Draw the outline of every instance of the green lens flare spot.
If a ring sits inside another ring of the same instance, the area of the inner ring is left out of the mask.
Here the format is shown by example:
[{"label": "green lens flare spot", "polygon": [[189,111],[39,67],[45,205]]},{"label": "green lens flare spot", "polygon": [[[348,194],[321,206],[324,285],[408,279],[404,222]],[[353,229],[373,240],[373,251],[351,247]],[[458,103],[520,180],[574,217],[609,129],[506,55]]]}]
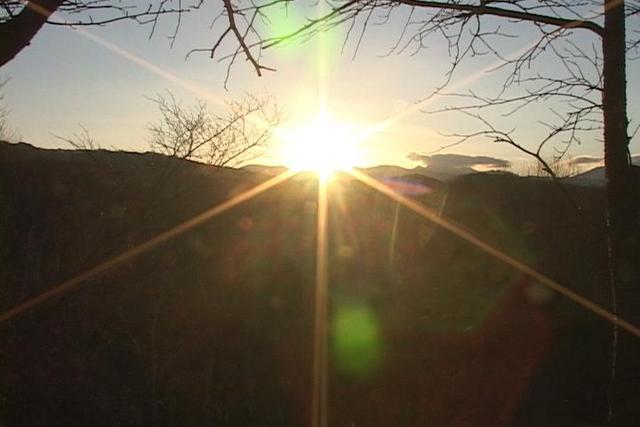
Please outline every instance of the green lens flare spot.
[{"label": "green lens flare spot", "polygon": [[346,375],[356,377],[367,377],[374,373],[380,364],[382,357],[382,348],[379,324],[374,313],[368,307],[357,305],[347,305],[337,309],[334,318],[332,333],[334,354],[336,365],[340,372]]},{"label": "green lens flare spot", "polygon": [[290,6],[272,6],[264,11],[266,27],[270,38],[279,38],[287,36],[293,33],[302,23],[300,16],[296,13],[294,8]]}]

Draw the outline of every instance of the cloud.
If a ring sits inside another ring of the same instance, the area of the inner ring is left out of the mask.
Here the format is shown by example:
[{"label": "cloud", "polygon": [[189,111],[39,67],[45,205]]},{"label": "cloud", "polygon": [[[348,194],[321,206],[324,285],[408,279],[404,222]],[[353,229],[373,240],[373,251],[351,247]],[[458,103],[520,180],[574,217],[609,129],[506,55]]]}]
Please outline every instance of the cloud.
[{"label": "cloud", "polygon": [[463,172],[472,171],[477,167],[483,169],[501,169],[511,167],[511,162],[504,159],[486,156],[473,156],[457,154],[441,154],[427,155],[413,152],[408,155],[408,158],[414,161],[423,163],[429,169],[440,171]]},{"label": "cloud", "polygon": [[[502,169],[511,167],[512,163],[505,159],[488,156],[474,156],[458,154],[436,154],[430,155],[416,152],[412,152],[407,155],[410,160],[421,163],[425,168],[425,172],[433,174],[432,176],[444,178],[471,173],[481,170]],[[567,159],[566,163],[570,165],[589,168],[599,166],[603,164],[603,158],[599,156],[581,155]],[[640,166],[640,153],[631,156],[632,163],[636,165]]]},{"label": "cloud", "polygon": [[576,156],[571,158],[567,160],[567,163],[571,165],[591,165],[600,164],[604,161],[602,157],[586,155]]},{"label": "cloud", "polygon": [[[570,159],[566,162],[572,165],[582,165],[593,166],[602,165],[605,158],[597,156],[581,155],[582,156],[577,156]],[[631,157],[632,164],[636,165],[640,165],[640,154],[633,154]]]}]

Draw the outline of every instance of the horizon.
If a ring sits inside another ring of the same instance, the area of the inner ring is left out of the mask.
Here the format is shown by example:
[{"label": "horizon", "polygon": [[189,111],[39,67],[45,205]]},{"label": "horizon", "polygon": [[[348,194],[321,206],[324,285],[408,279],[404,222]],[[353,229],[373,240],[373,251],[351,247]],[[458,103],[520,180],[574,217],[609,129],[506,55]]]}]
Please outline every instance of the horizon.
[{"label": "horizon", "polygon": [[[417,171],[427,174],[440,175],[449,175],[453,177],[473,173],[488,173],[503,172],[525,177],[532,176],[550,177],[546,174],[535,171],[536,163],[530,162],[515,166],[511,165],[504,167],[477,169],[472,165],[464,170],[454,167],[442,169],[435,169],[426,164],[420,164],[410,167],[387,163],[383,163],[366,166],[353,166],[354,170],[368,170],[378,168],[397,168],[408,172]],[[158,155],[171,158],[172,156],[152,150],[140,151],[121,149],[113,147],[82,148],[69,146],[51,147],[41,147],[26,141],[0,141],[1,142],[13,145],[23,144],[36,149],[51,151],[101,151],[111,153],[151,155]],[[299,173],[310,173],[314,172],[313,168],[296,170],[283,164],[266,164],[249,160],[240,165],[232,166],[228,165],[222,166],[211,165],[196,159],[184,159],[173,157],[177,160],[181,160],[213,167],[220,167],[237,170],[249,168],[282,169]],[[571,169],[569,177],[584,174],[604,167],[602,160],[573,163],[569,158],[563,167]],[[632,160],[633,165],[640,166],[640,155],[633,155]],[[345,172],[338,168],[335,172]],[[456,156],[456,153],[448,153]]]}]

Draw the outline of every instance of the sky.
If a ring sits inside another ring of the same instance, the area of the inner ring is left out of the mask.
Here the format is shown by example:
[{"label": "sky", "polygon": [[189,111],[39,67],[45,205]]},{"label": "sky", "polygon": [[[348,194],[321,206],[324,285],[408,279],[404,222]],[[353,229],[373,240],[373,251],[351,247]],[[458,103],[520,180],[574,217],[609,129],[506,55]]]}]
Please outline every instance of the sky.
[{"label": "sky", "polygon": [[[216,2],[184,18],[175,44],[171,49],[168,37],[174,30],[173,18],[163,18],[153,37],[149,39],[149,27],[128,22],[78,29],[61,26],[45,26],[26,49],[0,71],[0,77],[10,78],[5,90],[5,101],[10,110],[9,122],[23,141],[45,148],[70,147],[55,136],[70,137],[83,126],[102,147],[130,151],[150,150],[148,124],[159,121],[159,112],[149,98],[169,90],[187,106],[197,98],[205,99],[213,110],[220,111],[225,100],[239,99],[246,92],[273,96],[292,124],[307,121],[317,113],[321,88],[325,88],[327,107],[331,115],[340,121],[364,129],[387,123],[359,145],[361,154],[358,166],[389,164],[412,167],[423,163],[428,155],[455,141],[441,134],[474,131],[479,123],[455,113],[426,114],[420,110],[438,109],[449,104],[440,98],[411,110],[411,106],[425,97],[444,81],[448,63],[447,50],[442,40],[432,39],[428,47],[412,55],[411,51],[385,56],[402,32],[403,12],[384,25],[369,26],[356,53],[357,33],[351,33],[343,50],[346,28],[334,29],[323,37],[270,50],[261,62],[278,69],[258,77],[246,61],[239,60],[232,69],[227,90],[223,87],[228,64],[209,59],[207,54],[186,55],[191,49],[211,46],[222,27],[209,28],[218,6]],[[470,89],[488,94],[498,92],[502,74],[488,71],[497,65],[496,59],[485,56],[466,62],[453,77],[448,89],[461,92]],[[466,165],[470,156],[488,157],[516,165],[530,160],[512,147],[479,138],[439,152],[445,154],[458,154]],[[552,114],[549,104],[532,107],[511,117],[493,116],[491,120],[503,126],[517,128],[519,141],[533,145],[547,130],[537,122]],[[598,159],[602,157],[602,145],[595,133],[570,149],[569,156]],[[503,51],[515,53],[533,43],[529,27],[519,23],[518,37],[501,43]],[[275,138],[262,155],[251,162],[272,165],[282,164],[284,143]],[[636,62],[630,65],[628,94],[636,92],[640,79],[632,70]],[[638,115],[638,101],[630,97],[629,108],[632,124]],[[577,32],[574,41],[589,44],[593,41],[590,34]],[[289,12],[301,19],[313,13],[313,8]],[[557,65],[550,57],[537,65],[549,69]],[[634,140],[631,152],[639,151]]]}]

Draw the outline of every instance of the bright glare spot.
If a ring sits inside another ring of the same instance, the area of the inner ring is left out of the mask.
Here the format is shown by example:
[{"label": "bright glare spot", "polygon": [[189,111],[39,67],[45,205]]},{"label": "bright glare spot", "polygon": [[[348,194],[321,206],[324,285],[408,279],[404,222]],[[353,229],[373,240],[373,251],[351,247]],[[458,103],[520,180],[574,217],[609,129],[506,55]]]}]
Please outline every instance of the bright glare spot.
[{"label": "bright glare spot", "polygon": [[358,148],[358,135],[354,126],[350,126],[332,119],[324,114],[313,121],[291,128],[277,128],[277,133],[284,142],[284,146],[282,150],[282,156],[285,166],[294,171],[316,171],[320,178],[325,180],[331,177],[332,173],[339,170],[347,170],[357,165],[361,160],[360,150]]}]

